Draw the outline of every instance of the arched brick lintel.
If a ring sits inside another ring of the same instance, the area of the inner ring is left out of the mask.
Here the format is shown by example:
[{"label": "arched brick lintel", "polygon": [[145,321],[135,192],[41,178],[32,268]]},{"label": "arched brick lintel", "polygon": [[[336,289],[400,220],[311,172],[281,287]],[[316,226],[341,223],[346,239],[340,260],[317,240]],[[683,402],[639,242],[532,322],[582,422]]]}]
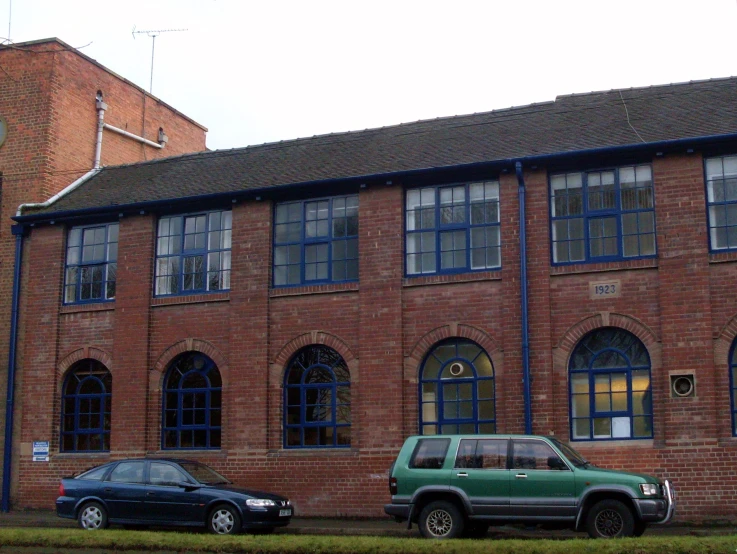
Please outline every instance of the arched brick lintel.
[{"label": "arched brick lintel", "polygon": [[97,347],[91,346],[85,346],[71,352],[61,359],[57,365],[57,379],[62,378],[75,362],[85,359],[93,359],[98,361],[104,365],[113,374],[113,363],[112,356],[107,352]]},{"label": "arched brick lintel", "polygon": [[554,354],[554,365],[565,365],[571,353],[582,337],[593,330],[605,327],[614,327],[623,329],[635,335],[644,344],[651,356],[651,365],[655,367],[655,358],[659,350],[658,346],[659,340],[654,331],[648,326],[638,319],[628,315],[606,312],[599,312],[579,321],[564,332],[555,347]]},{"label": "arched brick lintel", "polygon": [[306,346],[319,344],[329,347],[338,352],[350,368],[354,362],[356,357],[348,346],[343,340],[336,336],[322,331],[312,331],[296,337],[284,345],[274,358],[272,363],[277,366],[284,368],[295,353]]},{"label": "arched brick lintel", "polygon": [[407,355],[405,361],[411,365],[418,366],[424,357],[436,343],[449,338],[465,338],[471,340],[483,348],[493,361],[502,351],[502,350],[489,334],[478,328],[469,325],[458,323],[450,323],[436,328],[427,333],[418,340]]},{"label": "arched brick lintel", "polygon": [[227,360],[223,354],[213,345],[207,341],[193,338],[187,338],[172,345],[163,352],[154,364],[153,369],[161,374],[159,378],[162,378],[172,360],[177,356],[183,353],[194,351],[204,354],[214,361],[217,366],[225,385],[227,378]]}]

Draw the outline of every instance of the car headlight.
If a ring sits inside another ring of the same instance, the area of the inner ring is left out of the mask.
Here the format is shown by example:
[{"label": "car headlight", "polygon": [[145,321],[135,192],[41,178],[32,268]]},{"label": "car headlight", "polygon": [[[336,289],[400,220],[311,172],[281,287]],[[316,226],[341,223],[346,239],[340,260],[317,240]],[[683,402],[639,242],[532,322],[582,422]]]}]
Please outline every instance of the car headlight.
[{"label": "car headlight", "polygon": [[647,496],[653,496],[658,495],[659,491],[658,485],[654,484],[639,484],[642,493]]},{"label": "car headlight", "polygon": [[245,504],[249,507],[254,508],[259,508],[272,507],[276,505],[274,501],[269,499],[247,499]]}]

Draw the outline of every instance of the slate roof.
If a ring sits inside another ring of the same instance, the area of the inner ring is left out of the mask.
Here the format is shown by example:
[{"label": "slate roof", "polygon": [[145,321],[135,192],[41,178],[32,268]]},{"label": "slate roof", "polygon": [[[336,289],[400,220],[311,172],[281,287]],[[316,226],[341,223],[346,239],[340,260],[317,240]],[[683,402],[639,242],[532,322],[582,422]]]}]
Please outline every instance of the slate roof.
[{"label": "slate roof", "polygon": [[737,133],[737,77],[677,84],[559,96],[555,101],[462,116],[442,118],[361,131],[326,135],[236,149],[205,152],[122,166],[107,167],[73,192],[43,210],[28,211],[28,215],[39,215],[234,192],[327,180],[335,180],[555,154],[585,151],[594,149]]}]

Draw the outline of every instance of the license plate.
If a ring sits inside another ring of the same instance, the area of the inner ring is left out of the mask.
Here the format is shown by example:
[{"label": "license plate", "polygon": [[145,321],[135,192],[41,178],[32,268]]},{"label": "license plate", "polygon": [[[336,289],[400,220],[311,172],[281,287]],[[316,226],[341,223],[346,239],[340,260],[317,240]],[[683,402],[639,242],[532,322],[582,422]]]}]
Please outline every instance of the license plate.
[{"label": "license plate", "polygon": [[292,513],[290,509],[282,509],[281,511],[280,509],[279,516],[282,517],[286,517],[291,516]]}]

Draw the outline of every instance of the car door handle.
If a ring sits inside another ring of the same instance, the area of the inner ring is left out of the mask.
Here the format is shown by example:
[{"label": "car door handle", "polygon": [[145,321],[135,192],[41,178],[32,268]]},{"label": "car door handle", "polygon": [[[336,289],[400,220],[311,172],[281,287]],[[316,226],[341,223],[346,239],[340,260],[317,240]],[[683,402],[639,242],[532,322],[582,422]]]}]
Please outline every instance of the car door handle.
[{"label": "car door handle", "polygon": [[112,488],[104,488],[104,492],[112,492]]},{"label": "car door handle", "polygon": [[459,472],[461,473],[457,473],[457,477],[468,477],[468,473],[464,472]]},{"label": "car door handle", "polygon": [[147,491],[146,496],[155,496],[156,493],[154,492],[148,492]]},{"label": "car door handle", "polygon": [[527,478],[527,474],[520,473],[515,475],[515,478],[520,479],[525,479]]}]

